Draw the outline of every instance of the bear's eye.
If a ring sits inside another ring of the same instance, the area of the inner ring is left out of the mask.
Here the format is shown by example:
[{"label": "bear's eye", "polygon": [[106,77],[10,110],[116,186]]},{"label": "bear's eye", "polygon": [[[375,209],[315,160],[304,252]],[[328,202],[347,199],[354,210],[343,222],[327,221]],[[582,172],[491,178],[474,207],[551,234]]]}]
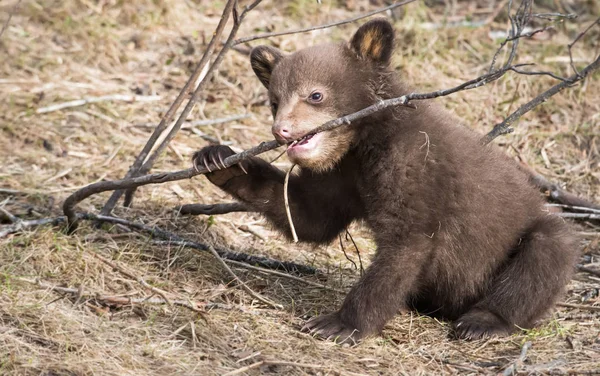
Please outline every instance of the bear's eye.
[{"label": "bear's eye", "polygon": [[314,103],[317,103],[322,101],[323,99],[323,94],[319,92],[314,92],[309,96],[309,100]]},{"label": "bear's eye", "polygon": [[276,113],[278,108],[278,104],[276,103],[271,103],[271,108],[273,113]]}]

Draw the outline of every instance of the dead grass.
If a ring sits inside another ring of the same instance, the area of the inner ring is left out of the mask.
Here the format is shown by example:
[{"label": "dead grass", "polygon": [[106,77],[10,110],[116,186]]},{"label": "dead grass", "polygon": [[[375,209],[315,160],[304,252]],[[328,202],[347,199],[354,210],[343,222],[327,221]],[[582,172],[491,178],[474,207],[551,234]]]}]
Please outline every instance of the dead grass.
[{"label": "dead grass", "polygon": [[[54,228],[40,228],[0,240],[0,373],[10,375],[69,375],[222,374],[268,359],[301,365],[267,365],[249,370],[247,374],[496,374],[515,362],[525,341],[533,342],[523,369],[528,373],[594,372],[600,368],[600,320],[597,312],[559,308],[539,328],[504,339],[469,342],[448,340],[448,324],[407,312],[388,324],[383,334],[352,349],[317,340],[298,331],[305,315],[334,309],[343,299],[340,294],[238,268],[234,270],[258,292],[284,306],[283,311],[264,307],[231,283],[231,278],[209,254],[199,255],[192,250],[154,245],[151,239],[112,226],[99,230],[87,225],[71,237]],[[122,177],[152,130],[142,124],[156,124],[187,79],[218,20],[222,2],[166,1],[23,1],[0,42],[0,187],[21,191],[23,195],[1,195],[6,209],[25,219],[58,214],[63,199],[76,189],[93,181]],[[287,243],[253,214],[232,214],[215,217],[177,218],[170,209],[180,203],[225,201],[230,199],[202,178],[140,188],[134,209],[118,208],[115,214],[163,227],[193,239],[258,254],[314,265],[329,273],[326,283],[337,288],[348,288],[358,275],[336,245],[315,248]],[[520,120],[515,133],[497,141],[509,154],[518,155],[544,175],[585,197],[600,201],[600,77],[596,73],[581,87],[564,92]],[[396,24],[399,42],[394,65],[422,91],[449,87],[482,73],[499,43],[489,38],[489,30],[505,30],[502,20],[483,27],[450,27],[433,32],[425,24],[463,20],[474,2],[453,6],[413,4],[397,14],[402,17]],[[244,149],[269,138],[270,117],[263,88],[253,76],[246,57],[233,51],[224,61],[207,94],[191,114],[191,120],[218,118],[251,111],[254,117],[231,123],[199,127],[200,131]],[[440,100],[482,134],[517,107],[553,83],[552,79],[510,75],[489,86]],[[334,2],[317,7],[314,1],[294,0],[280,6],[268,1],[248,17],[239,35],[311,25],[348,17],[368,5],[368,1],[347,1],[354,11]],[[97,260],[94,252],[120,263],[150,284],[170,293],[170,297],[214,306],[201,315],[184,308],[150,304],[105,307],[93,299],[82,301],[17,280],[24,277],[107,295],[151,296],[141,285]],[[563,75],[569,74],[566,45],[592,16],[584,16],[532,41],[523,41],[519,56],[520,62],[538,62],[539,68]],[[189,156],[207,142],[189,130],[182,130],[154,170],[167,171],[189,167]],[[103,102],[37,115],[38,108],[75,99],[113,94],[161,95],[160,102]],[[325,40],[346,38],[355,26],[349,26],[274,39],[270,42],[289,52]],[[571,284],[566,301],[581,304],[598,304],[598,278],[580,272]],[[598,54],[597,29],[576,48],[575,57],[584,63]],[[367,231],[357,223],[351,230],[365,258],[375,250]],[[581,243],[584,260],[598,262],[600,236],[592,235]],[[97,210],[109,195],[103,194],[81,203],[81,210]],[[262,234],[263,240],[239,228],[246,224]],[[0,4],[4,20],[15,1]],[[599,7],[591,2],[582,14],[597,14]],[[585,225],[583,231],[597,233],[598,228]]]}]

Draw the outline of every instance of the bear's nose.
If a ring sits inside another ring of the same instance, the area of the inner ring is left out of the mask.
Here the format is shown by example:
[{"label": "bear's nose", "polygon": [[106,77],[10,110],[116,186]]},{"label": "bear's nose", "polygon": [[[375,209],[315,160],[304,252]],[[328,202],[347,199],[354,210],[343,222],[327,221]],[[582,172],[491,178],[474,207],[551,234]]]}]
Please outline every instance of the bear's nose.
[{"label": "bear's nose", "polygon": [[275,123],[272,128],[272,133],[277,141],[281,144],[286,144],[294,140],[291,134],[291,127],[289,124],[281,122],[282,123]]}]

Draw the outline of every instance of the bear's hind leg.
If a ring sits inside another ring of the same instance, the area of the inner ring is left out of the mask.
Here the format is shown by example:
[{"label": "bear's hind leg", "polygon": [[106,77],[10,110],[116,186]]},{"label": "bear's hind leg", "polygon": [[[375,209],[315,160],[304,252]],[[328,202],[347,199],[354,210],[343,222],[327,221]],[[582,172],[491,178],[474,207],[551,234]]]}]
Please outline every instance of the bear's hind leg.
[{"label": "bear's hind leg", "polygon": [[520,240],[512,256],[494,278],[482,299],[453,323],[455,337],[466,339],[475,339],[499,335],[507,335],[519,328],[528,328],[548,310],[559,296],[572,274],[577,253],[575,240],[567,227],[559,217],[549,215],[538,218]]}]

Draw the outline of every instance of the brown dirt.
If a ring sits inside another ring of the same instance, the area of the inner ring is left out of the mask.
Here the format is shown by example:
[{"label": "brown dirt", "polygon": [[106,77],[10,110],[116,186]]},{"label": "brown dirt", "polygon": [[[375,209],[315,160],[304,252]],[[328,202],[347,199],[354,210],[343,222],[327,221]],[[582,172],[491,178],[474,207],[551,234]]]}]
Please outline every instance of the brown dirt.
[{"label": "brown dirt", "polygon": [[[533,343],[518,370],[524,373],[590,373],[600,371],[600,318],[599,277],[579,272],[570,285],[565,301],[586,306],[582,309],[560,307],[537,328],[502,339],[468,342],[448,340],[448,324],[414,314],[399,315],[385,327],[384,334],[354,347],[341,347],[298,332],[304,316],[335,309],[344,295],[238,267],[233,270],[256,291],[283,305],[282,311],[260,304],[242,290],[210,255],[199,255],[188,249],[158,245],[148,238],[107,224],[100,230],[86,223],[76,234],[67,237],[60,228],[40,227],[0,239],[0,373],[10,375],[84,375],[223,374],[254,364],[246,374],[330,375],[445,374],[498,374],[518,360],[524,342]],[[218,21],[223,2],[147,0],[135,1],[22,1],[0,41],[0,186],[20,193],[0,193],[0,206],[20,217],[31,219],[60,214],[59,206],[70,193],[91,182],[122,177],[194,67]],[[326,282],[315,277],[303,277],[338,288],[348,288],[359,275],[335,243],[321,248],[290,244],[268,228],[263,219],[253,214],[231,214],[213,217],[181,218],[172,213],[173,206],[193,202],[214,203],[230,200],[201,177],[139,189],[133,209],[116,208],[115,215],[150,224],[157,224],[188,238],[251,253],[313,265],[328,273]],[[537,171],[581,196],[600,202],[600,74],[595,74],[582,85],[564,92],[524,117],[516,126],[515,132],[496,141],[510,155],[519,156]],[[394,62],[399,72],[423,92],[449,87],[483,73],[499,43],[488,33],[507,30],[502,13],[491,23],[478,27],[461,26],[430,30],[427,26],[471,19],[484,19],[495,10],[485,2],[433,2],[412,4],[395,14],[399,42]],[[232,51],[226,58],[202,100],[194,109],[189,120],[219,118],[248,112],[251,119],[196,128],[241,150],[270,139],[270,115],[264,90],[251,72],[247,57]],[[556,82],[552,78],[510,75],[488,86],[439,100],[482,134],[513,110]],[[350,17],[371,6],[368,1],[324,2],[320,6],[311,0],[267,2],[250,14],[239,35],[319,24]],[[537,62],[537,68],[569,76],[567,43],[600,11],[596,3],[567,1],[558,9],[544,8],[539,11],[578,11],[582,16],[520,45],[519,62]],[[181,307],[147,303],[105,306],[93,294],[141,298],[152,295],[137,282],[93,257],[94,252],[109,258],[150,284],[168,292],[170,299],[197,302],[206,311],[200,314]],[[208,143],[189,129],[183,129],[153,171],[171,171],[189,167],[190,154]],[[356,25],[272,39],[271,43],[289,52],[325,40],[347,38]],[[161,95],[157,102],[106,101],[37,115],[36,109],[76,99],[115,94]],[[597,224],[580,223],[582,260],[598,269],[600,234]],[[580,67],[598,55],[598,27],[577,45],[574,56]],[[375,250],[367,230],[357,223],[350,228],[365,260]],[[25,281],[35,280],[92,293],[79,298],[55,292]],[[81,203],[78,208],[96,213],[109,194],[101,194]],[[0,19],[3,23],[16,0],[0,2]],[[344,241],[350,257],[356,260],[350,241]],[[241,229],[247,225],[262,237]],[[284,158],[276,164],[288,166]]]}]

